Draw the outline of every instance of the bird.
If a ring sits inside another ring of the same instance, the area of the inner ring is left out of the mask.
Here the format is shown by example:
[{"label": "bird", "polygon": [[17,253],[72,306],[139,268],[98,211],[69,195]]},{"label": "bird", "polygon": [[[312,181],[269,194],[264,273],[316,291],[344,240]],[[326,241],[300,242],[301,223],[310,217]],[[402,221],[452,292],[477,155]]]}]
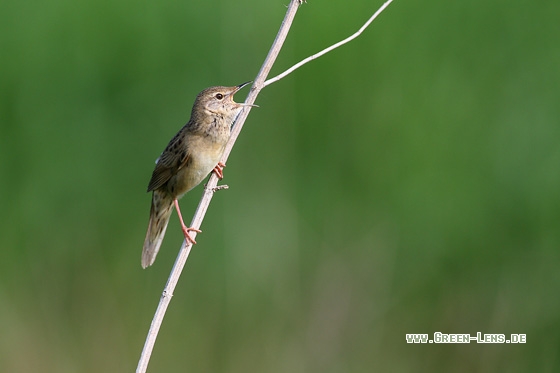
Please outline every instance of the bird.
[{"label": "bird", "polygon": [[220,162],[225,146],[230,136],[233,123],[243,107],[256,105],[233,102],[233,95],[251,82],[247,82],[233,87],[218,86],[207,88],[198,94],[193,105],[190,119],[172,139],[156,161],[156,165],[148,185],[147,192],[152,192],[152,197],[148,228],[142,252],[141,264],[144,269],[153,264],[162,243],[173,208],[177,210],[183,233],[186,240],[196,244],[195,240],[190,236],[189,231],[202,232],[197,229],[187,227],[183,220],[178,201],[183,195],[195,187],[213,171],[222,180],[224,164]]}]

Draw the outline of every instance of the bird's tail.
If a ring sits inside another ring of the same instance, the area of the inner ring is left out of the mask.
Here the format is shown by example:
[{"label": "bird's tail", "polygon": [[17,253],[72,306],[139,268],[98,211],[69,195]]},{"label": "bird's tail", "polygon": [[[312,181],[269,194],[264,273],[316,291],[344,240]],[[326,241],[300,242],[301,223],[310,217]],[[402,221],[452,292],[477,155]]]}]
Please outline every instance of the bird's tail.
[{"label": "bird's tail", "polygon": [[148,266],[152,265],[161,246],[172,211],[173,205],[173,199],[166,193],[154,190],[152,198],[148,230],[143,248],[141,264],[143,268],[147,268]]}]

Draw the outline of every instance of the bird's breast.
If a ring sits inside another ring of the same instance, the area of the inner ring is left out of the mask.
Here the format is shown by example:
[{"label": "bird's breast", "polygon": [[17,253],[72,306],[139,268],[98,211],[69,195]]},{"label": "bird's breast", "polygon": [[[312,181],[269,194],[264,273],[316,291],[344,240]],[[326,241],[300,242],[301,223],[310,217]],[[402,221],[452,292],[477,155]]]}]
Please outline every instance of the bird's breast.
[{"label": "bird's breast", "polygon": [[200,136],[194,135],[189,137],[187,146],[189,155],[189,161],[187,166],[180,169],[175,177],[176,193],[179,197],[198,185],[213,169],[217,164],[222,156],[227,138],[223,141],[216,141],[216,139],[205,136]]}]

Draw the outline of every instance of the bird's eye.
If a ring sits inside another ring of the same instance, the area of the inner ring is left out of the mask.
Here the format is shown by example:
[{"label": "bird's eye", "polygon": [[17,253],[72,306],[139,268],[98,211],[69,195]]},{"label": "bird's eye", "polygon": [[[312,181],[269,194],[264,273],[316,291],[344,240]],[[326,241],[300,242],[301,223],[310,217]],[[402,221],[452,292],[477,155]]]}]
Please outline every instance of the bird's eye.
[{"label": "bird's eye", "polygon": [[219,93],[218,92],[215,96],[216,99],[221,100],[222,100],[224,96],[222,95],[224,94]]}]

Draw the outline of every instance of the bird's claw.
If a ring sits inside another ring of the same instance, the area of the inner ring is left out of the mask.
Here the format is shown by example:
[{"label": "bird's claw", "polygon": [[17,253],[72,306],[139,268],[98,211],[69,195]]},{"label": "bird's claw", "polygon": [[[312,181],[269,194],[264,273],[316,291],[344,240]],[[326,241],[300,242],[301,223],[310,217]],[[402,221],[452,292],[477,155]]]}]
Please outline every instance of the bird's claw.
[{"label": "bird's claw", "polygon": [[220,162],[214,167],[213,171],[220,180],[222,180],[224,176],[223,173],[223,168],[227,166],[222,162]]},{"label": "bird's claw", "polygon": [[182,230],[184,234],[186,240],[192,242],[190,243],[195,244],[197,243],[194,238],[192,238],[188,232],[190,231],[194,231],[198,233],[199,233],[203,232],[199,229],[182,226]]}]

